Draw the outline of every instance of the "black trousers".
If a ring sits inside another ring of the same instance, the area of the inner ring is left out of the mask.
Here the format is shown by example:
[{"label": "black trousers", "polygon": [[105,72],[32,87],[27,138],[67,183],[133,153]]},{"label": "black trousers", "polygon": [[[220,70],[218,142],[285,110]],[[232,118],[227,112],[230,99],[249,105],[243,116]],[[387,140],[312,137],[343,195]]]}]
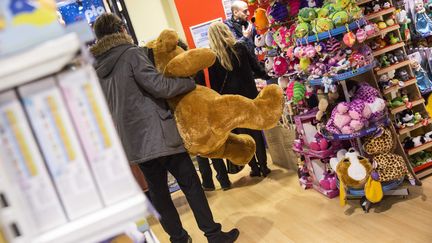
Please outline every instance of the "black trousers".
[{"label": "black trousers", "polygon": [[[197,156],[197,160],[202,180],[202,186],[206,188],[215,188],[213,181],[212,175],[212,171],[210,167],[210,163],[208,158],[204,158],[199,156]],[[231,183],[229,179],[225,163],[224,163],[223,159],[211,159],[212,161],[213,166],[216,172],[216,177],[220,184],[222,188],[230,187]]]},{"label": "black trousers", "polygon": [[199,227],[210,241],[221,235],[221,224],[215,223],[206,197],[203,190],[198,176],[191,160],[187,152],[164,157],[142,163],[139,165],[146,178],[148,183],[151,200],[154,206],[161,216],[160,222],[165,231],[170,235],[171,242],[187,242],[188,234],[183,227],[178,213],[173,203],[169,190],[167,179],[167,171],[169,171],[176,179],[181,189],[185,195]]},{"label": "black trousers", "polygon": [[261,169],[267,168],[267,156],[265,146],[264,138],[261,131],[241,128],[233,129],[233,133],[238,134],[247,134],[251,136],[255,141],[256,145],[256,154],[255,152],[256,157],[254,156],[248,164],[251,167],[252,171],[259,171],[261,167]]}]

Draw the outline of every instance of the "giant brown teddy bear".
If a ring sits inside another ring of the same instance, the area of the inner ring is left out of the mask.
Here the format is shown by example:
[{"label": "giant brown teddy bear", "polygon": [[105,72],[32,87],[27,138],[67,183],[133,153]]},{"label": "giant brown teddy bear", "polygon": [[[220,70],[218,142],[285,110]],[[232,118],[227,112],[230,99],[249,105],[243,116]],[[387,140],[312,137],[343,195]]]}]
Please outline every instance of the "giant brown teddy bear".
[{"label": "giant brown teddy bear", "polygon": [[[225,158],[231,160],[234,164],[243,165],[249,162],[254,155],[256,147],[253,138],[248,135],[237,135],[230,132],[235,128],[246,128],[258,130],[273,128],[281,117],[283,105],[283,92],[277,85],[269,85],[262,90],[256,99],[252,100],[238,95],[221,95],[209,88],[197,85],[196,89],[186,94],[170,99],[168,102],[174,114],[179,132],[184,142],[184,146],[190,154],[211,158]],[[198,48],[185,51],[177,45],[179,39],[177,33],[172,30],[164,30],[157,39],[147,44],[147,47],[153,50],[156,69],[168,77],[191,77],[201,70],[211,66],[215,61],[216,57],[214,52],[207,48]]]}]

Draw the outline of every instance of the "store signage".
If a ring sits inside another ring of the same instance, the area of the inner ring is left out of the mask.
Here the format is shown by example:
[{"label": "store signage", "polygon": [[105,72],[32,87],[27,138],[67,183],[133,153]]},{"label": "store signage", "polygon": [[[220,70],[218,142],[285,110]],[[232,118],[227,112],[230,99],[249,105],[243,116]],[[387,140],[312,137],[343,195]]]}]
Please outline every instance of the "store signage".
[{"label": "store signage", "polygon": [[101,15],[106,12],[102,0],[74,0],[70,1],[58,2],[58,8],[66,24],[70,24],[75,22],[84,20],[91,24]]}]

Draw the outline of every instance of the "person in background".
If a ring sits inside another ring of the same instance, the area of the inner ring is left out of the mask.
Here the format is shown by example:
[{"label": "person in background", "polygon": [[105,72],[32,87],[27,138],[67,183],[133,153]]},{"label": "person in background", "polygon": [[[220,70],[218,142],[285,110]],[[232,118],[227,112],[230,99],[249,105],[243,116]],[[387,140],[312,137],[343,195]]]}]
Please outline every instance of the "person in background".
[{"label": "person in background", "polygon": [[145,50],[133,44],[132,38],[127,34],[124,23],[114,14],[102,14],[94,24],[94,31],[97,38],[96,44],[90,48],[96,59],[95,67],[115,125],[129,161],[133,164],[138,164],[147,180],[151,199],[153,204],[161,216],[160,222],[165,231],[169,234],[171,242],[192,242],[191,238],[183,227],[171,197],[167,183],[167,170],[175,177],[181,189],[184,193],[200,229],[211,243],[234,242],[240,234],[236,228],[228,232],[222,232],[220,223],[215,223],[207,200],[192,162],[184,147],[171,111],[165,100],[190,91],[195,88],[195,81],[190,78],[167,78],[158,72],[147,56]]},{"label": "person in background", "polygon": [[[202,186],[205,191],[214,191],[215,187],[212,176],[212,171],[210,166],[210,162],[208,158],[197,156],[198,167],[201,174],[202,182]],[[222,159],[211,159],[213,167],[217,173],[216,177],[220,184],[223,191],[231,189],[231,183],[228,176],[227,169],[225,163]]]},{"label": "person in background", "polygon": [[254,51],[255,47],[254,40],[256,33],[256,31],[252,23],[248,20],[250,13],[248,8],[248,4],[245,2],[240,0],[236,0],[231,4],[232,17],[224,22],[230,29],[236,39],[237,40],[245,44],[250,53],[254,55]]},{"label": "person in background", "polygon": [[[247,49],[244,43],[236,40],[225,23],[217,22],[210,25],[208,32],[210,47],[216,54],[217,58],[214,64],[208,69],[209,73],[209,80],[212,89],[221,94],[228,94],[241,95],[251,99],[257,98],[258,93],[253,76],[265,79],[269,78],[264,69],[257,61]],[[271,171],[268,167],[264,139],[261,131],[240,128],[233,131],[238,134],[248,134],[254,138],[256,145],[256,156],[248,163],[251,168],[250,176],[267,176]],[[202,74],[199,79],[204,79]],[[203,83],[206,81],[201,81],[198,83]]]}]

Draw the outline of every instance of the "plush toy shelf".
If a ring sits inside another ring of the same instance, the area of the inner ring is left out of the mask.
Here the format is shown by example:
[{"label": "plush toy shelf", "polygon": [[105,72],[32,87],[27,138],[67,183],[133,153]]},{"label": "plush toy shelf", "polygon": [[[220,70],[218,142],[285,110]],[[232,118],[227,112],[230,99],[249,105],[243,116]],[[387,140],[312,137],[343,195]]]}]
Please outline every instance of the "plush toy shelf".
[{"label": "plush toy shelf", "polygon": [[428,122],[427,124],[423,124],[423,122],[419,122],[413,126],[412,127],[408,127],[401,129],[398,130],[399,135],[401,135],[407,133],[424,126],[432,123],[432,118],[427,118]]},{"label": "plush toy shelf", "polygon": [[381,126],[386,126],[390,124],[390,120],[386,117],[373,122],[372,120],[369,124],[374,124],[357,132],[352,134],[334,134],[325,130],[321,133],[326,139],[331,140],[349,140],[357,138],[359,138],[374,134],[380,127]]},{"label": "plush toy shelf", "polygon": [[[391,108],[391,113],[394,115],[395,114],[403,111],[409,108],[405,105],[403,105],[392,109]],[[416,106],[420,104],[422,104],[426,101],[422,98],[419,99],[411,102],[412,106],[412,107]]]},{"label": "plush toy shelf", "polygon": [[413,168],[414,172],[416,172],[416,173],[428,168],[432,167],[432,161],[428,161],[430,162],[427,162],[421,165],[417,166]]},{"label": "plush toy shelf", "polygon": [[393,45],[388,46],[373,52],[373,56],[376,57],[378,56],[386,53],[397,49],[405,46],[405,44],[404,42],[400,42],[398,43],[397,43]]},{"label": "plush toy shelf", "polygon": [[377,75],[381,75],[389,72],[393,70],[396,70],[402,67],[404,67],[411,64],[411,62],[410,60],[406,60],[392,65],[388,67],[378,69],[376,72]]},{"label": "plush toy shelf", "polygon": [[366,20],[370,20],[373,19],[389,14],[391,14],[396,10],[395,7],[390,7],[390,8],[382,10],[378,12],[369,14],[365,16]]},{"label": "plush toy shelf", "polygon": [[371,39],[379,36],[383,36],[390,32],[400,29],[400,25],[398,24],[394,24],[394,25],[387,27],[381,30],[375,34],[367,37],[367,39]]},{"label": "plush toy shelf", "polygon": [[[359,75],[365,73],[374,68],[375,64],[376,63],[371,63],[360,68],[346,72],[333,76],[332,76],[329,78],[333,80],[333,83],[351,78]],[[315,86],[320,86],[324,85],[322,82],[322,78],[318,79],[314,79],[309,81],[310,85]]]},{"label": "plush toy shelf", "polygon": [[384,90],[383,93],[386,95],[404,88],[411,85],[416,84],[417,81],[416,78],[411,78],[413,79],[410,79],[406,81],[405,81],[403,86],[395,85],[391,87]]},{"label": "plush toy shelf", "polygon": [[427,142],[429,143],[426,143],[422,145],[409,149],[407,152],[408,155],[412,155],[427,149],[432,147],[432,142]]},{"label": "plush toy shelf", "polygon": [[[304,44],[311,43],[319,41],[343,34],[348,32],[346,26],[341,26],[336,28],[335,28],[327,32],[322,32],[315,35],[310,35],[310,36],[297,39],[297,42]],[[364,18],[360,18],[360,19],[354,21],[348,25],[348,29],[351,31],[358,29],[358,28],[367,24],[367,22]]]},{"label": "plush toy shelf", "polygon": [[373,0],[360,0],[356,2],[357,5],[361,5],[372,1]]}]

